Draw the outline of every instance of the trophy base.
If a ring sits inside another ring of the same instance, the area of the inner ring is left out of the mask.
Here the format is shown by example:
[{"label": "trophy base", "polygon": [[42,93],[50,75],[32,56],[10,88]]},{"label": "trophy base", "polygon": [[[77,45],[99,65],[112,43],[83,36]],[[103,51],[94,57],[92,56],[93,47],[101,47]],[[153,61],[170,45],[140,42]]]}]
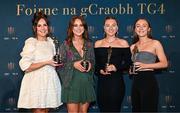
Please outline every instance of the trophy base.
[{"label": "trophy base", "polygon": [[81,64],[85,69],[86,70],[88,70],[89,66],[89,63],[86,61],[82,61]]},{"label": "trophy base", "polygon": [[55,55],[53,58],[53,60],[59,64],[63,63],[62,62],[62,61],[59,55]]},{"label": "trophy base", "polygon": [[130,66],[130,75],[134,75],[138,74],[136,70],[137,68],[137,67],[133,65],[134,66]]},{"label": "trophy base", "polygon": [[112,71],[107,71],[107,67],[109,66],[109,63],[106,63],[105,65],[104,72],[109,73]]}]

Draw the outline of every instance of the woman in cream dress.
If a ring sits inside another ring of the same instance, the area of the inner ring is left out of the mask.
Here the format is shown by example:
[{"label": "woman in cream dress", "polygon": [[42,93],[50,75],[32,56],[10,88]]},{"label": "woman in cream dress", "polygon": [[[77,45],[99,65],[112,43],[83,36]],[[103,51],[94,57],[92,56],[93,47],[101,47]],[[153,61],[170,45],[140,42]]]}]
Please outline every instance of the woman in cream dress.
[{"label": "woman in cream dress", "polygon": [[19,63],[19,64],[21,68],[25,73],[21,85],[20,93],[18,103],[18,108],[22,108],[31,109],[35,113],[47,113],[49,109],[50,108],[54,108],[58,107],[62,104],[61,101],[61,86],[59,78],[56,72],[55,67],[61,65],[59,64],[58,64],[52,59],[55,53],[55,47],[53,41],[49,36],[48,38],[49,32],[49,23],[47,19],[47,16],[40,12],[35,14],[33,20],[32,19],[34,33],[35,37],[31,37],[26,40],[25,43],[23,50],[20,55],[22,57]]}]

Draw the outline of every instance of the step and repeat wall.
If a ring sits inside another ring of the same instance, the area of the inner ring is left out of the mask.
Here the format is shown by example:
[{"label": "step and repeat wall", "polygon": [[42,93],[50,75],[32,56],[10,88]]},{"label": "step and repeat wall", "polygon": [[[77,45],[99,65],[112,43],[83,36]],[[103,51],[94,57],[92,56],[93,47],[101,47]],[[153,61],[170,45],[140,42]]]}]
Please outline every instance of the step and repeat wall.
[{"label": "step and repeat wall", "polygon": [[[38,11],[42,11],[48,15],[51,23],[51,28],[53,35],[58,38],[61,42],[65,39],[68,23],[70,19],[73,15],[83,15],[88,24],[88,28],[90,37],[93,41],[95,41],[102,38],[104,33],[103,30],[103,26],[104,18],[109,15],[113,16],[117,18],[119,23],[119,29],[118,36],[126,40],[131,44],[132,38],[132,27],[135,20],[140,17],[144,17],[148,19],[152,26],[152,31],[153,35],[156,39],[161,41],[163,45],[169,62],[169,66],[167,70],[164,70],[157,74],[156,78],[157,77],[160,88],[159,107],[159,111],[165,112],[167,111],[176,112],[180,111],[180,87],[179,89],[180,81],[180,51],[179,47],[180,41],[180,32],[178,32],[180,27],[180,17],[179,8],[180,2],[177,0],[108,0],[1,0],[0,3],[0,111],[18,111],[17,107],[17,101],[19,93],[19,90],[23,74],[19,67],[20,53],[24,44],[24,42],[28,37],[32,36],[32,25],[31,20],[34,13]],[[122,111],[127,112],[131,111],[131,95],[130,97],[131,81],[128,76],[124,76],[126,85],[126,95],[123,102]],[[92,109],[97,109],[96,103],[92,107]]]}]

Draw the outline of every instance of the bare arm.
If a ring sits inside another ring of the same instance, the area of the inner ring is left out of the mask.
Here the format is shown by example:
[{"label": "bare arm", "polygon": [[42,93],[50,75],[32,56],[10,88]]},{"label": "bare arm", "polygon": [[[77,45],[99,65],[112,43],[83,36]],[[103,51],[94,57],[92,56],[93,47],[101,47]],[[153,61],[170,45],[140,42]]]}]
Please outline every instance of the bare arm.
[{"label": "bare arm", "polygon": [[134,64],[139,66],[139,69],[157,69],[166,68],[168,66],[168,62],[164,51],[163,47],[159,41],[156,41],[155,44],[154,48],[155,46],[155,52],[159,60],[159,62],[150,64],[146,64],[138,62],[137,62]]},{"label": "bare arm", "polygon": [[51,60],[47,60],[49,61],[45,61],[37,63],[33,63],[24,71],[26,72],[30,72],[41,68],[46,65],[50,65],[54,67],[57,66],[58,66],[60,65],[55,62],[56,61]]},{"label": "bare arm", "polygon": [[164,51],[163,47],[159,41],[158,41],[155,43],[156,47],[156,54],[159,60],[159,62],[149,65],[149,67],[154,69],[165,68],[168,66],[168,62]]},{"label": "bare arm", "polygon": [[99,40],[95,42],[94,47],[95,48],[100,47],[100,46],[102,42],[102,40]]}]

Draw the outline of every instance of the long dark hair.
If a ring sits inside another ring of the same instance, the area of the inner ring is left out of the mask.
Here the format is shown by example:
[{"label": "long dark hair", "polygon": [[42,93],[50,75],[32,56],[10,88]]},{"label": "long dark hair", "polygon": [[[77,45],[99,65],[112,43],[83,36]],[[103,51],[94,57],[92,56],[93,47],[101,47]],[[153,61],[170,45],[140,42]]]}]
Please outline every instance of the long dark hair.
[{"label": "long dark hair", "polygon": [[[104,23],[105,26],[105,22],[110,19],[115,20],[117,24],[118,27],[119,25],[119,24],[116,18],[112,16],[107,16],[106,18],[105,16]],[[104,33],[104,39],[106,37],[106,33]],[[115,36],[117,36],[119,34],[116,32]]]},{"label": "long dark hair", "polygon": [[139,41],[139,38],[136,32],[135,31],[136,23],[140,20],[145,20],[147,22],[150,29],[150,32],[149,30],[147,35],[149,36],[147,37],[152,39],[153,38],[152,35],[152,29],[149,21],[145,18],[139,18],[134,22],[133,29],[133,39],[132,43],[134,44]]},{"label": "long dark hair", "polygon": [[82,16],[73,16],[70,21],[69,24],[67,31],[67,36],[66,40],[68,45],[72,45],[72,40],[74,36],[73,29],[75,20],[77,19],[81,20],[82,23],[84,28],[84,33],[82,34],[82,38],[85,40],[89,40],[88,33],[88,28],[87,24]]},{"label": "long dark hair", "polygon": [[33,17],[32,22],[33,29],[32,27],[33,31],[34,37],[37,37],[37,25],[40,19],[44,19],[46,21],[48,28],[48,34],[46,35],[47,37],[51,35],[50,28],[49,29],[50,23],[48,19],[47,15],[46,15],[42,12],[36,12]]}]

